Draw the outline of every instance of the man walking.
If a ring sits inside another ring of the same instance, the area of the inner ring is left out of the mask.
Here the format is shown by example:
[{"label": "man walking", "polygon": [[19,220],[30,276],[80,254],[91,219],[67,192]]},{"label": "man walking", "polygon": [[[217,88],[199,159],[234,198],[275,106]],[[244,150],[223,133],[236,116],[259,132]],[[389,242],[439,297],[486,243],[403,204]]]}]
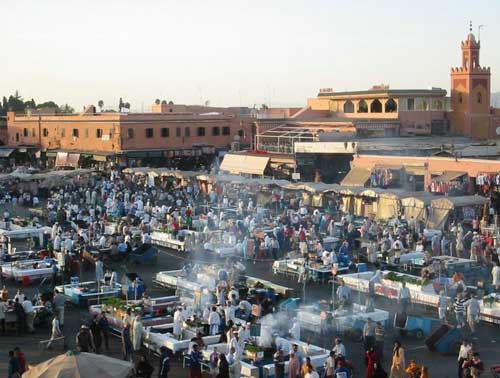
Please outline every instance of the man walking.
[{"label": "man walking", "polygon": [[62,336],[62,334],[59,323],[58,315],[56,314],[55,314],[52,321],[52,331],[50,340],[47,345],[47,349],[50,349],[53,341],[58,338]]},{"label": "man walking", "polygon": [[64,327],[65,309],[65,298],[63,294],[59,293],[59,292],[56,288],[55,293],[55,295],[53,301],[56,312],[58,314],[60,326],[62,328]]}]

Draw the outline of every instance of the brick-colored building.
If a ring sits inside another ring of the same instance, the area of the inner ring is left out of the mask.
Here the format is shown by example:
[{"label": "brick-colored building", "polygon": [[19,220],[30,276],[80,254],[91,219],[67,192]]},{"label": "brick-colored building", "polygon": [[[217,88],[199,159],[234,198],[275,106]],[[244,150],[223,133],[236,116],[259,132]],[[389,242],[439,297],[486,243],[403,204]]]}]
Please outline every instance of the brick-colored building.
[{"label": "brick-colored building", "polygon": [[11,112],[7,114],[8,134],[8,145],[15,147],[20,145],[33,146],[48,152],[75,152],[93,156],[114,156],[135,158],[196,156],[214,153],[215,149],[227,149],[236,141],[243,145],[251,145],[253,119],[235,108],[225,112],[216,112],[200,107],[199,112],[177,112],[137,113],[96,113],[94,107],[89,107],[84,113],[72,115],[40,115],[36,116],[20,115]]}]

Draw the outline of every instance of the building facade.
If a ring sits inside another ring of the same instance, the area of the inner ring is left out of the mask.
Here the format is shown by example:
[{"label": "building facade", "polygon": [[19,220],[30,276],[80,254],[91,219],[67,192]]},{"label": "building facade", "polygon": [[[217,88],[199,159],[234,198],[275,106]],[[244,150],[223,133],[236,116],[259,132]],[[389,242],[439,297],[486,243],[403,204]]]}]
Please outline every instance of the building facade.
[{"label": "building facade", "polygon": [[141,158],[154,157],[188,157],[208,154],[213,155],[216,149],[228,149],[234,144],[249,145],[252,141],[252,118],[239,116],[237,111],[200,113],[177,112],[159,113],[96,113],[94,107],[89,107],[83,114],[67,115],[40,115],[36,116],[20,115],[11,112],[7,114],[8,136],[8,145],[14,147],[21,146],[32,146],[48,152],[70,152],[81,153],[91,156],[112,156]]}]

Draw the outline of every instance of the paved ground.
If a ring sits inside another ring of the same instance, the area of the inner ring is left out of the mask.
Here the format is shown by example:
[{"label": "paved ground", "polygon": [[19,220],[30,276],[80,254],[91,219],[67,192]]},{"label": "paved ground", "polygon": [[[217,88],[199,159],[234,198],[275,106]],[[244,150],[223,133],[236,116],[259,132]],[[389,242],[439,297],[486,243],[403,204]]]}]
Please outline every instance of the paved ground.
[{"label": "paved ground", "polygon": [[[18,345],[26,352],[29,363],[35,364],[58,354],[58,350],[50,351],[38,350],[38,342],[50,337],[50,328],[46,327],[37,329],[34,335],[15,337],[14,335],[0,336],[0,377],[6,376],[7,351]],[[423,343],[410,337],[404,337],[403,342],[407,352],[407,360],[416,359],[418,363],[428,365],[430,372],[430,377],[438,377],[443,378],[456,376],[456,356],[446,356],[429,352]],[[148,287],[153,295],[161,294],[163,290],[154,288],[151,282],[157,271],[177,269],[185,263],[186,255],[180,254],[176,252],[162,251],[160,255],[156,266],[136,266],[128,267],[128,271],[134,271],[144,278]],[[500,327],[482,323],[476,340],[477,346],[487,367],[495,363],[500,363]],[[248,274],[295,288],[300,297],[304,291],[302,287],[296,281],[273,275],[270,263],[247,264]],[[71,307],[67,312],[64,333],[67,338],[67,344],[70,349],[75,345],[75,336],[82,320],[87,314],[85,310]],[[357,368],[356,377],[364,377],[364,368],[363,347],[361,343],[347,340],[345,342],[349,357],[355,364]],[[320,299],[329,299],[331,295],[331,287],[327,284],[308,284],[305,289],[307,303]],[[117,338],[112,338],[110,352],[105,353],[115,357],[120,357],[120,345]],[[172,369],[172,377],[187,377],[188,372],[183,370],[179,362],[175,362]],[[395,307],[393,302],[378,299],[376,306],[394,312]],[[310,337],[312,343],[326,347],[331,347],[333,340]],[[385,344],[385,356],[390,355],[390,348],[394,335],[389,335]],[[205,256],[198,256],[197,261],[209,263],[215,259]],[[92,279],[93,273],[88,271],[83,273],[85,279]],[[17,288],[10,282],[8,286],[11,292]],[[37,288],[25,290],[31,296]],[[359,300],[363,301],[363,297],[355,295]],[[158,364],[153,357],[153,363]]]}]

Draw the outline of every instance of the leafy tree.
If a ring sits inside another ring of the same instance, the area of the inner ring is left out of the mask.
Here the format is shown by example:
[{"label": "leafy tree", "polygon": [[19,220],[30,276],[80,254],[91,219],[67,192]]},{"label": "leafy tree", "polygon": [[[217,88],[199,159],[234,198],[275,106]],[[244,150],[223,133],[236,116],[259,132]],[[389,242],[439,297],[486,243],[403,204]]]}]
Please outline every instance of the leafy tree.
[{"label": "leafy tree", "polygon": [[48,101],[38,104],[36,108],[38,109],[47,108],[59,110],[59,106],[53,101]]},{"label": "leafy tree", "polygon": [[60,107],[58,111],[59,113],[66,114],[73,114],[74,112],[74,108],[73,108],[66,103],[66,104]]},{"label": "leafy tree", "polygon": [[129,104],[128,102],[124,104],[124,108],[128,109],[129,111],[130,109],[130,102]]}]

